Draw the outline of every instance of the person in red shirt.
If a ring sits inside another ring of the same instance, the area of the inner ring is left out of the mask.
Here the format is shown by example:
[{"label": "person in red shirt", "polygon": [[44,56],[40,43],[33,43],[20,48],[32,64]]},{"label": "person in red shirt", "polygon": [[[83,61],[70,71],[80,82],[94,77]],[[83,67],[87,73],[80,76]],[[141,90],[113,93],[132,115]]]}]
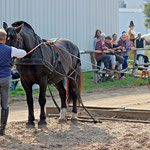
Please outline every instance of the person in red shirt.
[{"label": "person in red shirt", "polygon": [[[103,33],[102,32],[100,40],[96,43],[95,53],[95,57],[97,62],[97,66],[101,66],[102,61],[107,69],[108,67],[109,69],[110,56],[106,54],[102,51],[107,50],[109,49],[107,48],[106,48],[104,44],[105,38],[105,34]],[[96,50],[100,50],[103,52],[101,53],[97,53]],[[100,69],[99,67],[98,69]]]}]

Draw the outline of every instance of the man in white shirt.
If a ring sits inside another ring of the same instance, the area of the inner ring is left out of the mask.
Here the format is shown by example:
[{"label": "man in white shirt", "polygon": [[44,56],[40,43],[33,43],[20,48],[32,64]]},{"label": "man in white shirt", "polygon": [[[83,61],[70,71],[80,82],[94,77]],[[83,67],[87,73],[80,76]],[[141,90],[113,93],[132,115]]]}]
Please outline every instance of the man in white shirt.
[{"label": "man in white shirt", "polygon": [[4,135],[5,133],[5,127],[7,123],[8,114],[9,110],[8,105],[8,101],[10,85],[10,80],[11,70],[10,66],[11,58],[15,57],[20,58],[24,57],[26,55],[26,51],[5,45],[7,34],[3,29],[0,29],[0,89],[1,105],[2,109],[1,110],[1,122],[0,131],[0,135]]}]

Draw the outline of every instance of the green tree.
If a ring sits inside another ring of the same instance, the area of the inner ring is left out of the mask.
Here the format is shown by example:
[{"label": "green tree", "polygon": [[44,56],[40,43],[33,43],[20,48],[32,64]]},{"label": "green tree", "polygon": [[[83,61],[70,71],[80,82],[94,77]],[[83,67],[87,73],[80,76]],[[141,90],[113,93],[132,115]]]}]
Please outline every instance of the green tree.
[{"label": "green tree", "polygon": [[146,17],[145,23],[145,27],[148,28],[150,28],[150,2],[147,2],[144,7],[144,13]]}]

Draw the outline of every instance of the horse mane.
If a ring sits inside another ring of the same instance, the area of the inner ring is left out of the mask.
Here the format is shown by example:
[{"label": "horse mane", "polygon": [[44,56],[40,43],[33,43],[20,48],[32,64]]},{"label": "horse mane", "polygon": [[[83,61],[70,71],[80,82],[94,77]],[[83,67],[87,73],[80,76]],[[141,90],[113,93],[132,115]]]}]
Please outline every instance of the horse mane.
[{"label": "horse mane", "polygon": [[32,26],[27,23],[28,22],[22,21],[17,21],[13,23],[12,24],[13,27],[17,27],[21,25],[21,24],[25,24],[23,25],[29,29],[31,29],[34,33],[34,29],[31,27]]}]

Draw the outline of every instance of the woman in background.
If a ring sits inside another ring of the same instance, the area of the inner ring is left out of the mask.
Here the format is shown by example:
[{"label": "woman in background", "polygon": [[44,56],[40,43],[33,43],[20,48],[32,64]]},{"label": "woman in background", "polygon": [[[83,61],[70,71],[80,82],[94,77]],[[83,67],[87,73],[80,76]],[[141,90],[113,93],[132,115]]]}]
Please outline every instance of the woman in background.
[{"label": "woman in background", "polygon": [[102,32],[100,31],[102,30],[97,29],[95,33],[93,45],[94,45],[94,50],[96,47],[96,43],[100,40],[100,36]]},{"label": "woman in background", "polygon": [[[112,36],[112,40],[111,45],[112,43],[112,48],[116,51],[117,50],[121,50],[122,48],[122,47],[118,45],[117,36],[117,35],[115,32]],[[122,70],[122,65],[124,61],[124,58],[117,53],[115,53],[116,59],[117,63],[118,61],[116,68],[118,70]]]},{"label": "woman in background", "polygon": [[[118,43],[121,47],[122,45],[122,49],[124,50],[128,50],[127,51],[131,50],[129,37],[128,36],[125,32],[122,36],[121,40],[118,41]],[[122,52],[122,55],[124,59],[124,62],[122,66],[123,68],[121,69],[125,69],[128,68],[128,62],[127,62],[129,54],[128,52]],[[125,78],[124,74],[122,72],[121,77],[124,78]]]}]

